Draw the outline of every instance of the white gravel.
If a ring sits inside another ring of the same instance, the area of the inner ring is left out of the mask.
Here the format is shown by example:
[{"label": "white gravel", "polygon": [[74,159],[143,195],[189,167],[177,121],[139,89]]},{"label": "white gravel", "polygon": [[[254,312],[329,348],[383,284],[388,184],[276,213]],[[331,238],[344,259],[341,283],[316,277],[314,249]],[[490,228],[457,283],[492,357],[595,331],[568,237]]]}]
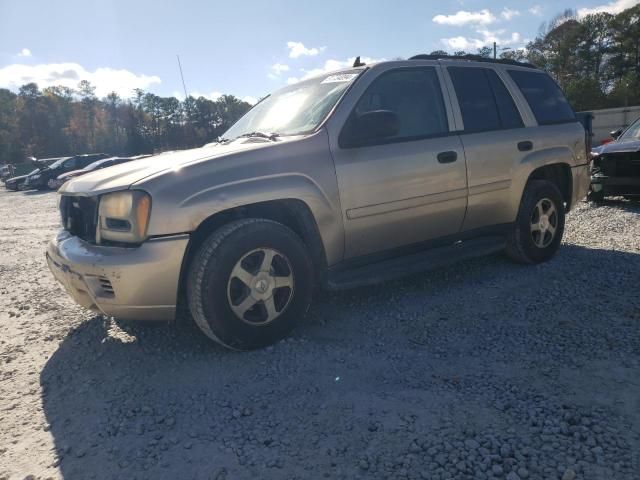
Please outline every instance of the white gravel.
[{"label": "white gravel", "polygon": [[75,305],[55,282],[45,266],[44,250],[58,223],[54,193],[0,192],[0,479],[49,478],[84,479],[277,479],[329,478],[470,479],[640,479],[640,202],[610,201],[600,208],[584,203],[568,216],[565,244],[553,262],[533,267],[515,265],[498,255],[366,289],[322,295],[312,305],[308,324],[288,340],[262,351],[238,354],[216,347],[188,324],[149,326],[119,322],[95,316]]}]

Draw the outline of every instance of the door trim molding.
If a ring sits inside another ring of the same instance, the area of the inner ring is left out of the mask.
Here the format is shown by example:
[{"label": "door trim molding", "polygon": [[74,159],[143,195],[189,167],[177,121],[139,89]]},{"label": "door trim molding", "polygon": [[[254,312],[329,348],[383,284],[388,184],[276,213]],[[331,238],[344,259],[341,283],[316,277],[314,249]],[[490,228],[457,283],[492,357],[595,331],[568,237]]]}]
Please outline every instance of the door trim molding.
[{"label": "door trim molding", "polygon": [[399,200],[349,209],[345,212],[348,219],[352,220],[370,216],[378,215],[420,207],[433,204],[450,201],[467,197],[467,188],[462,188],[454,190]]},{"label": "door trim molding", "polygon": [[512,180],[508,179],[494,182],[486,183],[474,186],[469,186],[469,196],[471,196],[490,192],[508,189],[511,187]]}]

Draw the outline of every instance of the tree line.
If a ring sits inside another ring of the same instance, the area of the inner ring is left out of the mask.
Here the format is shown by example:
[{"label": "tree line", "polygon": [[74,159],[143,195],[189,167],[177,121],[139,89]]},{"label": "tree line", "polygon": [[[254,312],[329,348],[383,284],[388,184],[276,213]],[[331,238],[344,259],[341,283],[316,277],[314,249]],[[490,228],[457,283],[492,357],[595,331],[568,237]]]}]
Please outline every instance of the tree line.
[{"label": "tree line", "polygon": [[[119,155],[131,155],[200,146],[217,138],[250,108],[249,104],[227,94],[213,101],[204,97],[195,98],[189,95],[183,102],[173,97],[162,97],[137,89],[132,98],[123,99],[114,92],[99,100],[91,83],[82,80],[76,89],[58,86],[41,89],[34,83],[23,85],[17,94],[6,89],[0,89],[0,163],[22,161],[26,156],[53,157],[85,152],[107,152]],[[529,62],[551,74],[561,86],[576,111],[640,104],[640,4],[618,14],[600,13],[579,17],[574,10],[566,10],[541,26],[537,37],[522,49],[499,49],[499,58]],[[475,53],[491,58],[494,49],[484,46]],[[447,55],[445,51],[433,51],[437,55]],[[469,52],[459,51],[454,55],[464,55]]]},{"label": "tree line", "polygon": [[[537,37],[522,49],[499,49],[499,58],[528,62],[550,73],[562,88],[575,111],[591,110],[640,104],[640,4],[616,14],[598,13],[579,17],[576,11],[569,9],[542,24]],[[493,48],[484,47],[478,50],[477,54],[488,57],[493,56]],[[467,52],[456,52],[455,55],[463,55]]]},{"label": "tree line", "polygon": [[30,156],[38,158],[62,156],[88,152],[106,152],[116,155],[133,155],[200,146],[217,138],[248,110],[252,105],[231,95],[223,95],[214,101],[204,97],[195,98],[189,95],[183,102],[173,97],[163,97],[136,89],[132,98],[125,100],[114,92],[101,99],[96,98],[95,87],[89,82],[83,79],[75,89],[59,86],[48,87],[41,90],[34,82],[21,86],[17,94],[5,89],[0,89],[0,163],[17,163]]}]

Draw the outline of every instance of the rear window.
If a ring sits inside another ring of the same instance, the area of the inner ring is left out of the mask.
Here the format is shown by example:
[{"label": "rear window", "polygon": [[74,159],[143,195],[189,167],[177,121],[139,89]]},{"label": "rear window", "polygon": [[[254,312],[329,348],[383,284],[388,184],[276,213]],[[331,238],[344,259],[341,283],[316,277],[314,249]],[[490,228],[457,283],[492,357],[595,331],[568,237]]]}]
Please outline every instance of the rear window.
[{"label": "rear window", "polygon": [[509,70],[509,74],[513,79],[522,92],[530,107],[539,125],[546,125],[573,122],[577,120],[574,112],[557,84],[547,74],[517,70]]},{"label": "rear window", "polygon": [[503,129],[518,128],[524,126],[511,96],[502,82],[493,70],[484,68],[460,67],[449,67],[448,70],[454,86],[462,114],[465,132],[471,133]]}]

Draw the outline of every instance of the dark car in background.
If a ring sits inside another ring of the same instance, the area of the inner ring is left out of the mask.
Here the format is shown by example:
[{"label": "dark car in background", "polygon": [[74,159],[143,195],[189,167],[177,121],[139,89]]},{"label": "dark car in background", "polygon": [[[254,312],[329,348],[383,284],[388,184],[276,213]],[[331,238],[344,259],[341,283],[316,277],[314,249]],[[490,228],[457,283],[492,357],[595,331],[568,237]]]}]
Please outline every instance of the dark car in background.
[{"label": "dark car in background", "polygon": [[620,196],[629,197],[640,196],[640,117],[624,130],[613,132],[614,141],[592,149],[591,184],[589,198],[595,201],[601,201],[607,196]]},{"label": "dark car in background", "polygon": [[41,169],[35,169],[28,174],[24,175],[15,176],[10,178],[5,181],[5,186],[7,189],[16,191],[24,189],[24,185],[26,180],[28,176],[37,174]]},{"label": "dark car in background", "polygon": [[12,190],[18,190],[23,187],[27,177],[35,174],[41,170],[57,161],[63,157],[36,159],[33,157],[28,157],[25,161],[15,164],[7,165],[1,174],[6,188]]},{"label": "dark car in background", "polygon": [[96,161],[81,169],[73,170],[58,176],[57,178],[49,180],[48,187],[56,190],[69,179],[89,173],[93,171],[128,162],[150,156],[151,155],[138,155],[140,156],[128,157],[112,157]]},{"label": "dark car in background", "polygon": [[98,160],[110,157],[109,154],[99,153],[97,154],[86,154],[67,157],[63,157],[49,166],[41,169],[37,172],[28,175],[23,187],[25,189],[34,189],[43,190],[47,189],[49,180],[57,178],[60,175],[73,170],[81,169]]}]

